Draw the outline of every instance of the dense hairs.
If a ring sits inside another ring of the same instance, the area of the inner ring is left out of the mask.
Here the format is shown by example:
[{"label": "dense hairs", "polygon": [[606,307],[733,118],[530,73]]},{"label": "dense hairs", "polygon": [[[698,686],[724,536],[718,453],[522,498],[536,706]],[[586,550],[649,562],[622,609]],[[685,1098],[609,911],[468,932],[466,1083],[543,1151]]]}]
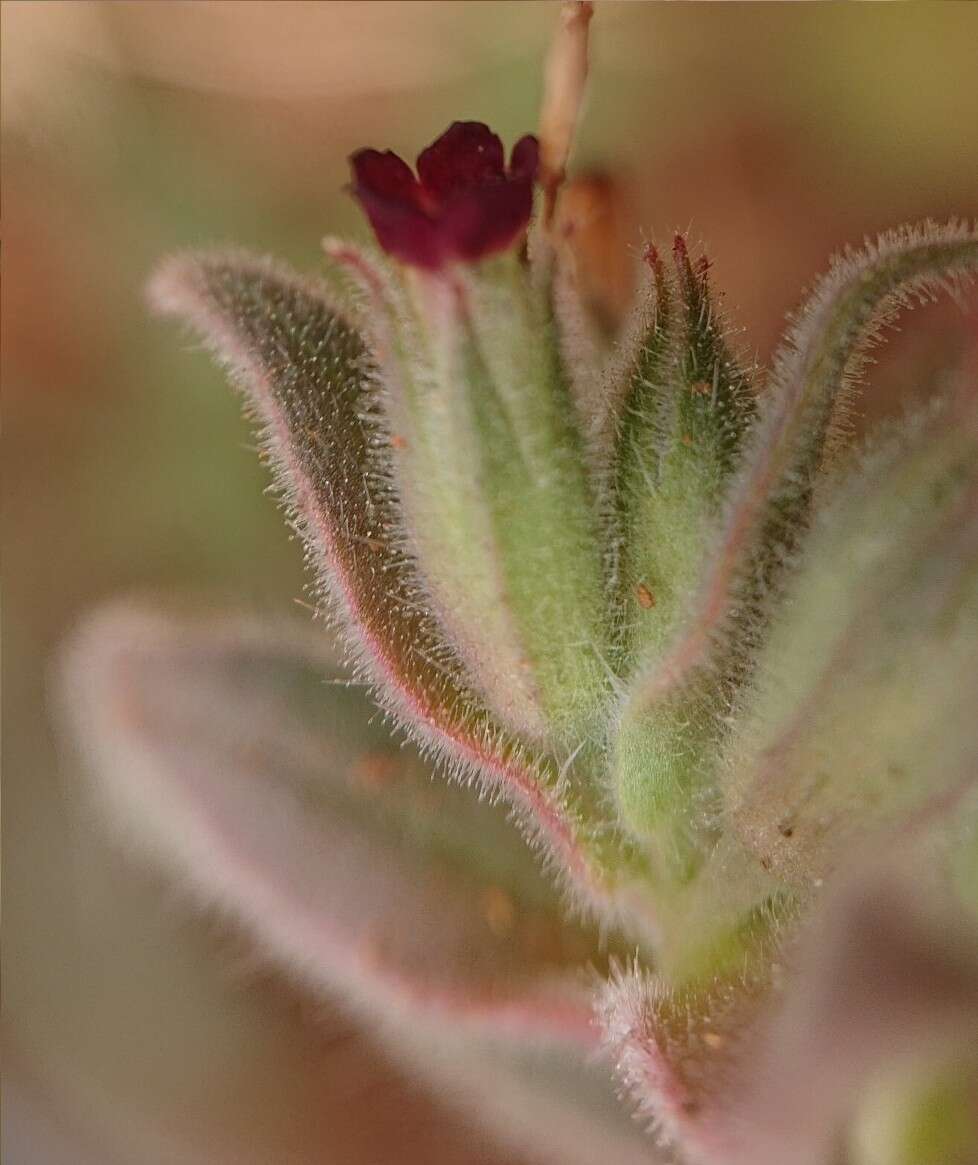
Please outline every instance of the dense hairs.
[{"label": "dense hairs", "polygon": [[291,521],[299,531],[318,582],[317,595],[336,617],[356,671],[369,680],[382,704],[456,776],[502,794],[520,811],[530,837],[539,839],[561,873],[588,898],[597,891],[578,833],[586,828],[550,762],[534,756],[493,721],[468,683],[454,649],[424,601],[425,593],[403,548],[400,505],[392,489],[389,444],[379,420],[375,365],[361,337],[335,308],[321,284],[297,276],[278,263],[232,252],[172,258],[156,275],[149,291],[156,308],[190,321],[229,368],[247,398],[260,429],[264,450]]},{"label": "dense hairs", "polygon": [[[97,618],[75,639],[64,669],[63,703],[95,771],[102,804],[154,858],[179,872],[196,898],[224,910],[302,980],[341,998],[448,1093],[463,1095],[510,1129],[563,1160],[640,1161],[645,1151],[609,1110],[600,1075],[611,1056],[627,1092],[684,1165],[823,1165],[894,1054],[960,1068],[962,1032],[973,1041],[977,975],[958,901],[974,907],[975,655],[978,645],[978,415],[973,377],[846,472],[827,472],[845,435],[845,412],[869,350],[899,308],[961,282],[978,268],[978,237],[971,226],[926,224],[889,233],[836,261],[791,324],[757,400],[754,373],[733,356],[704,260],[693,261],[678,236],[669,267],[651,247],[634,314],[614,342],[604,338],[555,250],[541,272],[512,253],[475,266],[408,272],[345,243],[326,244],[363,293],[355,318],[335,306],[325,287],[270,260],[220,252],[170,259],[151,285],[153,304],[194,326],[242,390],[289,519],[303,540],[318,600],[345,642],[354,677],[369,684],[389,724],[336,678],[328,650],[308,628],[276,636],[231,619],[214,625],[123,608]],[[933,889],[923,912],[906,885],[862,895],[874,852],[896,847],[906,875]],[[536,853],[524,852],[495,808],[504,798]],[[479,792],[429,780],[434,763]],[[540,855],[567,893],[559,896],[533,862]],[[594,1027],[586,978],[603,985]]]}]

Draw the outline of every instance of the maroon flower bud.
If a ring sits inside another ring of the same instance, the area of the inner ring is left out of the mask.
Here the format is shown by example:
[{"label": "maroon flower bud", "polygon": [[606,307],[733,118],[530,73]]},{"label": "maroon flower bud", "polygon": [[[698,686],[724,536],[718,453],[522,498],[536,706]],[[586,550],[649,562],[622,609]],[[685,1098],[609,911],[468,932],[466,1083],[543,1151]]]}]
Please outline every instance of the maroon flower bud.
[{"label": "maroon flower bud", "polygon": [[352,192],[363,207],[382,249],[408,265],[434,270],[451,261],[474,262],[511,246],[525,230],[532,210],[532,190],[538,167],[538,143],[532,135],[522,137],[513,148],[507,171],[501,140],[485,125],[478,122],[456,122],[417,158],[418,178],[398,155],[366,148],[353,154],[350,160],[354,178]]}]

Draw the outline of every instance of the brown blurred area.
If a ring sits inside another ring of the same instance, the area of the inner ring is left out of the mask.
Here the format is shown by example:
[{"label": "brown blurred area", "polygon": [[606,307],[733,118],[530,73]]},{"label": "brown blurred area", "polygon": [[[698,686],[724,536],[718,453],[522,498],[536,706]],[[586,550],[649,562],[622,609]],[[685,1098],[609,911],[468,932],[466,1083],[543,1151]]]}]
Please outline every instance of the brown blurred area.
[{"label": "brown blurred area", "polygon": [[[539,66],[556,13],[552,3],[219,2],[5,0],[2,10],[3,91],[4,693],[6,1159],[14,1165],[72,1162],[488,1162],[502,1159],[481,1134],[427,1098],[332,1009],[306,998],[251,961],[108,838],[81,795],[77,759],[55,732],[50,677],[57,646],[84,609],[118,591],[148,588],[162,596],[202,594],[279,613],[303,593],[299,556],[271,502],[236,402],[209,362],[144,310],[141,288],[155,260],[176,248],[231,241],[316,269],[322,234],[365,232],[342,188],[348,152],[365,144],[413,155],[456,117],[487,120],[508,140],[533,127],[540,93]],[[667,239],[676,228],[704,241],[747,354],[767,355],[801,290],[842,244],[906,219],[978,214],[977,7],[969,4],[893,5],[652,4],[598,3],[590,97],[574,165],[594,178],[580,187],[603,311],[619,312],[629,265],[602,252],[601,238]],[[963,352],[967,333],[959,308],[940,305],[910,320],[874,373],[864,412],[884,413],[933,382],[933,371]]]}]

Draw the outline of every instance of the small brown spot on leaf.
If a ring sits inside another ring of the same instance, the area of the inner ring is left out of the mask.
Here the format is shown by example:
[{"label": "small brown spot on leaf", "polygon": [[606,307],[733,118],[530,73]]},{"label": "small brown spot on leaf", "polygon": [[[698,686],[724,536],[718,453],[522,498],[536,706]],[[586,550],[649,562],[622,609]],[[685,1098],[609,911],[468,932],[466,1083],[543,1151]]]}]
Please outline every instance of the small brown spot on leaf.
[{"label": "small brown spot on leaf", "polygon": [[505,891],[498,887],[493,886],[486,889],[482,896],[482,903],[484,915],[489,928],[496,937],[503,937],[509,934],[512,930],[516,920],[516,908],[512,899]]},{"label": "small brown spot on leaf", "polygon": [[370,792],[375,792],[389,785],[397,778],[400,768],[398,758],[388,753],[378,751],[365,753],[353,767],[350,774],[351,782],[361,789]]},{"label": "small brown spot on leaf", "polygon": [[683,434],[681,438],[681,443],[686,447],[691,447],[693,444],[693,440],[691,436],[687,434]]},{"label": "small brown spot on leaf", "polygon": [[653,608],[656,604],[655,596],[648,586],[644,583],[639,583],[636,589],[636,597],[639,604],[642,608],[647,610]]}]

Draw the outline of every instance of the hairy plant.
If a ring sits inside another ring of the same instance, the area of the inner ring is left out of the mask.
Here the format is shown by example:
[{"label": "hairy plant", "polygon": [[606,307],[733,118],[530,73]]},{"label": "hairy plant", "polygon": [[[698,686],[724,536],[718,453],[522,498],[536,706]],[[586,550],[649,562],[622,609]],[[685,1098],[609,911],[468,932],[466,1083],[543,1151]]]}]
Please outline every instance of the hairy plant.
[{"label": "hairy plant", "polygon": [[[675,1160],[708,1165],[964,1165],[978,1154],[978,369],[962,367],[916,415],[854,450],[844,420],[869,350],[898,311],[978,270],[978,232],[966,222],[899,228],[835,261],[799,309],[768,371],[743,365],[729,346],[706,263],[677,235],[669,256],[647,247],[634,313],[611,338],[589,313],[556,207],[586,63],[587,9],[570,10],[554,55],[541,139],[522,138],[506,166],[501,141],[481,123],[456,123],[410,167],[394,155],[366,149],[352,157],[353,183],[381,249],[327,239],[326,253],[345,290],[266,258],[221,251],[172,257],[151,282],[153,304],[190,322],[242,389],[289,520],[303,538],[319,606],[345,646],[345,669],[319,629],[173,616],[126,604],[93,617],[68,652],[65,688],[104,803],[132,839],[244,926],[271,958],[344,1003],[435,1086],[535,1157],[564,1162]],[[544,208],[524,245],[538,180]]]}]

